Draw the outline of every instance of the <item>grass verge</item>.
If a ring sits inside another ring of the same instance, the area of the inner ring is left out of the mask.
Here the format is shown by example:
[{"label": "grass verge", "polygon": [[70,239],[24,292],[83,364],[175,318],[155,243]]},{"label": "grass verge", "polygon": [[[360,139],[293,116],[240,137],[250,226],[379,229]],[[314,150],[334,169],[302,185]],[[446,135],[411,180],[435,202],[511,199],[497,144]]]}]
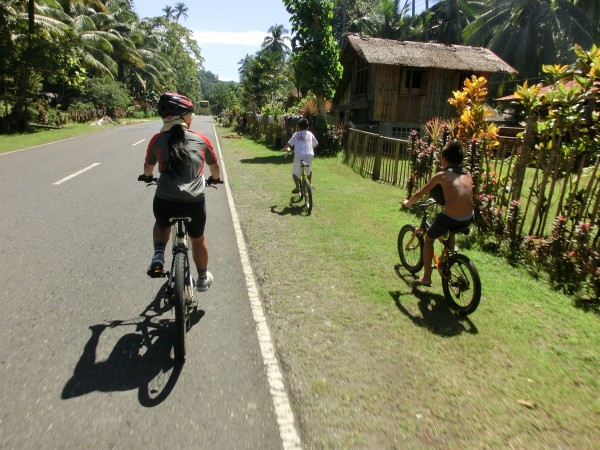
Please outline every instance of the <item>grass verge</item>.
[{"label": "grass verge", "polygon": [[[26,132],[18,133],[13,133],[0,135],[0,154],[22,149],[33,147],[39,145],[71,138],[82,135],[105,130],[109,127],[118,126],[108,124],[100,126],[91,126],[90,124],[70,123],[64,127],[57,129],[33,129]],[[125,124],[133,121],[123,121],[119,124]],[[139,120],[134,121],[139,123]]]},{"label": "grass verge", "polygon": [[[408,274],[397,266],[396,236],[401,225],[417,219],[399,208],[405,190],[363,179],[335,158],[314,160],[314,210],[309,217],[293,202],[290,158],[247,139],[221,138],[226,168],[288,386],[305,448],[596,448],[600,437],[600,405],[598,397],[600,362],[597,312],[574,306],[572,300],[490,254],[471,248],[465,252],[474,260],[482,279],[483,299],[479,309],[469,318],[456,317],[445,305],[438,275],[434,275],[434,288],[412,290]],[[217,129],[221,136],[231,135],[231,130]]]}]

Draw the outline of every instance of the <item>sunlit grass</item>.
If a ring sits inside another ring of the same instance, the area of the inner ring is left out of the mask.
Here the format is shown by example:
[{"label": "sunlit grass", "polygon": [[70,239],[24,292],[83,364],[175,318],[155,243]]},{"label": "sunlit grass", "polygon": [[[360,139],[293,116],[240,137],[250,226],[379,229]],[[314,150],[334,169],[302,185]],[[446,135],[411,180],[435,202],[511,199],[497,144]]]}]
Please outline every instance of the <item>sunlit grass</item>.
[{"label": "sunlit grass", "polygon": [[300,214],[292,196],[291,160],[248,139],[222,139],[230,181],[283,364],[290,371],[291,389],[303,429],[307,431],[308,446],[335,448],[422,448],[424,435],[444,448],[544,448],[549,447],[592,448],[598,437],[600,405],[590,400],[596,396],[600,369],[598,315],[576,307],[571,298],[550,289],[542,277],[537,280],[498,257],[464,244],[465,252],[475,262],[482,280],[483,300],[478,310],[466,320],[452,314],[444,303],[439,276],[434,273],[434,288],[412,291],[406,271],[394,269],[399,262],[396,246],[397,231],[404,224],[418,219],[399,207],[405,190],[361,177],[337,158],[316,158],[314,162],[314,208],[311,216]]}]

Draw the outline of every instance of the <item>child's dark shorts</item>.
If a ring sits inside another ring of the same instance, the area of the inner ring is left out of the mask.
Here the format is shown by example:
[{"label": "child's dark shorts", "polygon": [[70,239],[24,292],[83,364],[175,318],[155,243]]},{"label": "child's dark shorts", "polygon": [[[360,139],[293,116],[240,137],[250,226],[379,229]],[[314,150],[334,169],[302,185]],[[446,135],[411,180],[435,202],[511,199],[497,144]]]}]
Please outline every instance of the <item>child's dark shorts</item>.
[{"label": "child's dark shorts", "polygon": [[154,215],[158,224],[163,228],[167,228],[172,225],[169,220],[172,217],[190,217],[192,222],[186,222],[185,224],[188,235],[192,238],[197,238],[203,235],[206,222],[206,212],[204,199],[196,202],[178,202],[154,197],[153,208]]},{"label": "child's dark shorts", "polygon": [[469,226],[474,220],[474,214],[465,217],[455,218],[451,217],[442,211],[437,216],[426,233],[428,237],[435,239],[445,234],[446,232]]}]

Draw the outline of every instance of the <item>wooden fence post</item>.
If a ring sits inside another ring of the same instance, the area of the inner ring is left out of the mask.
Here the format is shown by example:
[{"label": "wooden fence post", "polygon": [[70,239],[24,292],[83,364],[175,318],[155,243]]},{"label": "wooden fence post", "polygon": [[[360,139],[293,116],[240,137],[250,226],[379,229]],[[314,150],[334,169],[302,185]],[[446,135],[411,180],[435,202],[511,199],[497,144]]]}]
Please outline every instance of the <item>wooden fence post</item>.
[{"label": "wooden fence post", "polygon": [[382,150],[383,144],[383,140],[380,135],[375,139],[377,139],[375,153],[374,165],[372,175],[372,180],[379,180],[380,176],[381,166]]}]

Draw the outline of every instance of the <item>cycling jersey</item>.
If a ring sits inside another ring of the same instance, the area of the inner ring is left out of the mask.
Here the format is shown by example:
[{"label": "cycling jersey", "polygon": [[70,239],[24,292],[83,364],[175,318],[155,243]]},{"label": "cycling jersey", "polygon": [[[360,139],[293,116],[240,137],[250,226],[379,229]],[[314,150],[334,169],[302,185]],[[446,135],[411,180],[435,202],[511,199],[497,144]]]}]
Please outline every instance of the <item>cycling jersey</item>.
[{"label": "cycling jersey", "polygon": [[145,162],[150,165],[158,164],[160,174],[155,196],[162,199],[180,202],[193,202],[203,199],[205,187],[204,178],[204,163],[211,165],[217,163],[217,158],[211,143],[205,135],[192,130],[185,129],[185,147],[191,157],[190,161],[185,162],[180,170],[172,172],[168,171],[169,147],[168,142],[170,131],[159,133],[153,136],[148,146]]}]

